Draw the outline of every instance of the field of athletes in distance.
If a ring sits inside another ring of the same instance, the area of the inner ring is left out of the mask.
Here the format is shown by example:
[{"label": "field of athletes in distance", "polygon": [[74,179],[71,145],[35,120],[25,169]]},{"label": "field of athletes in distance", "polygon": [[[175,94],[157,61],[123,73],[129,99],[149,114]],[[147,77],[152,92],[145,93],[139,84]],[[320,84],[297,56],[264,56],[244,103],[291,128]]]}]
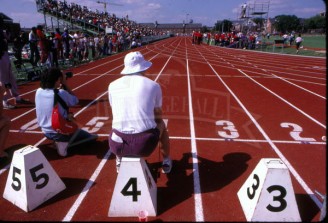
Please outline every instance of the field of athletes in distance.
[{"label": "field of athletes in distance", "polygon": [[[286,214],[307,222],[320,221],[324,200],[319,194],[326,196],[326,59],[293,55],[283,55],[192,44],[192,37],[173,37],[137,48],[153,65],[145,75],[160,84],[163,92],[163,113],[169,131],[173,166],[171,173],[166,175],[161,172],[162,159],[158,147],[153,154],[145,159],[157,186],[157,216],[148,216],[148,221],[225,221],[245,222],[249,219],[265,219],[269,216],[279,219]],[[30,158],[33,165],[26,163],[9,174],[13,162],[0,166],[0,220],[5,221],[138,221],[138,217],[109,217],[108,213],[117,177],[114,155],[110,153],[108,145],[108,134],[111,128],[111,111],[109,106],[107,89],[110,82],[120,77],[120,73],[123,68],[124,52],[70,69],[74,75],[67,81],[81,102],[71,110],[84,129],[99,136],[96,142],[77,145],[69,148],[67,157],[63,158],[58,155],[52,142],[45,138],[37,124],[34,104],[20,105],[15,109],[3,111],[12,121],[10,133],[6,143],[6,151],[13,157],[15,151],[29,145],[36,146],[47,161]],[[27,203],[39,196],[36,187],[50,182],[52,175],[42,174],[47,162],[66,188],[30,211],[26,211],[2,196],[7,184],[14,189],[29,184],[25,189],[28,194],[32,189],[33,196],[27,195]],[[34,103],[35,92],[39,85],[37,81],[18,86],[22,96]]]}]

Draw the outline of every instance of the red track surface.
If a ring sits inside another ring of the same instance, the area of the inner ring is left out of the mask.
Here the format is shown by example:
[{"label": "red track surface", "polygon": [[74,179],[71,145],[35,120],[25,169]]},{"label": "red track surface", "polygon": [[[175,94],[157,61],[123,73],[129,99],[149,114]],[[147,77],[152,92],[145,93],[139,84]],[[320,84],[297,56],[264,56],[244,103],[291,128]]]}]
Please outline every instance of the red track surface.
[{"label": "red track surface", "polygon": [[[326,136],[326,59],[255,52],[198,45],[191,45],[191,38],[175,37],[139,48],[147,60],[153,61],[153,66],[147,71],[147,75],[161,84],[164,96],[163,107],[170,135],[172,156],[174,163],[172,172],[167,175],[159,173],[161,158],[157,150],[147,160],[157,183],[157,216],[148,219],[162,221],[247,221],[237,196],[238,191],[262,158],[281,158],[290,170],[295,196],[302,221],[318,221],[323,201],[314,194],[315,190],[326,195],[326,142],[322,140],[322,136]],[[107,94],[108,84],[119,77],[122,69],[125,52],[72,69],[75,76],[68,81],[80,99],[80,105],[73,110],[79,120],[87,130],[98,134],[99,138],[96,143],[70,148],[68,157],[63,158],[59,157],[51,142],[45,139],[35,123],[35,114],[34,105],[26,105],[5,112],[12,120],[12,126],[6,145],[10,154],[26,145],[35,145],[40,149],[56,172],[66,185],[66,189],[30,212],[25,212],[2,197],[0,199],[0,221],[136,221],[137,218],[116,218],[108,217],[108,211],[117,175],[114,156],[109,154],[107,136],[111,126],[110,119],[111,115]],[[34,102],[35,91],[39,85],[38,81],[18,86],[23,96]],[[0,167],[0,189],[3,193],[7,179],[10,165]],[[226,122],[215,124],[220,120],[230,121],[237,133],[230,141],[222,132],[228,135],[235,134],[226,129]],[[99,127],[89,123],[95,116],[103,125]],[[299,131],[296,135],[292,131]]]}]

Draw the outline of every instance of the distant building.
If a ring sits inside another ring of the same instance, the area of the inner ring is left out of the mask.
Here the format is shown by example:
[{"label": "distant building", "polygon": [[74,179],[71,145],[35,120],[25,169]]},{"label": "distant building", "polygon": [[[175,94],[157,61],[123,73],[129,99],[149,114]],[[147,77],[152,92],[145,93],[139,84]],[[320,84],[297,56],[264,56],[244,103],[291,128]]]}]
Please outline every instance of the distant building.
[{"label": "distant building", "polygon": [[11,40],[18,35],[19,35],[20,29],[21,31],[20,24],[18,23],[14,23],[12,19],[6,15],[4,13],[0,12],[0,16],[2,19],[4,23],[4,30],[8,30],[6,31],[9,32]]},{"label": "distant building", "polygon": [[[245,20],[232,21],[234,31],[251,32],[256,32],[260,31],[259,29],[259,25],[258,25],[250,18],[249,18]],[[263,19],[263,24],[260,26],[262,27],[261,32],[269,33],[273,33],[274,31],[274,27],[273,27],[275,20],[274,18]]]},{"label": "distant building", "polygon": [[13,23],[13,19],[12,19],[6,15],[4,13],[0,12],[0,16],[3,20],[4,23]]},{"label": "distant building", "polygon": [[142,26],[145,26],[155,30],[159,32],[166,32],[172,34],[192,34],[193,31],[200,31],[202,27],[202,24],[200,23],[185,23],[187,24],[181,23],[138,23]]}]

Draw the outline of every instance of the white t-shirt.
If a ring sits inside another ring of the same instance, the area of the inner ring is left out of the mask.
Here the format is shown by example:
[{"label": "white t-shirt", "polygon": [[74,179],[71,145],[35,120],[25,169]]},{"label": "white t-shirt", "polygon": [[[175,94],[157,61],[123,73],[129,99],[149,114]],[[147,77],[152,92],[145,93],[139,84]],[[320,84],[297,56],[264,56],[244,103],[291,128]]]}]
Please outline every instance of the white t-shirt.
[{"label": "white t-shirt", "polygon": [[[36,113],[38,125],[39,125],[44,133],[56,133],[56,131],[52,129],[52,125],[51,120],[54,101],[54,93],[53,89],[46,89],[38,88],[36,92],[35,99]],[[76,105],[79,101],[77,97],[68,93],[68,92],[62,89],[60,89],[58,94],[66,103],[68,107],[70,107]],[[62,117],[67,117],[67,113],[65,109],[63,109],[59,104],[59,112],[64,116]]]},{"label": "white t-shirt", "polygon": [[112,128],[127,134],[139,133],[156,127],[156,123],[154,117],[154,108],[158,108],[162,107],[162,92],[159,84],[146,77],[139,74],[126,75],[110,83],[108,89],[109,101],[112,108],[112,113],[113,117]]},{"label": "white t-shirt", "polygon": [[302,42],[302,38],[301,37],[297,37],[295,40],[296,43],[301,42]]}]

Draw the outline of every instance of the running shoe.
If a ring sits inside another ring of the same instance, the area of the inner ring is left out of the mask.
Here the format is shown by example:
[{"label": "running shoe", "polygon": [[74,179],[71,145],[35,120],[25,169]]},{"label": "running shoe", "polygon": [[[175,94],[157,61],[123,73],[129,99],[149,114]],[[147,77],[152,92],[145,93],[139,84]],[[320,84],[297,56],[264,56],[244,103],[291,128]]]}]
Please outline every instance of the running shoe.
[{"label": "running shoe", "polygon": [[172,161],[168,156],[166,159],[165,157],[162,163],[162,173],[168,174],[168,172],[169,174],[172,168]]},{"label": "running shoe", "polygon": [[120,167],[121,163],[121,159],[123,158],[116,156],[116,169],[118,174],[119,172]]},{"label": "running shoe", "polygon": [[67,154],[68,142],[63,142],[55,141],[56,147],[57,147],[57,151],[59,155],[64,157],[68,155]]},{"label": "running shoe", "polygon": [[6,109],[14,109],[17,108],[13,105],[6,103],[8,102],[3,102],[3,108]]}]

